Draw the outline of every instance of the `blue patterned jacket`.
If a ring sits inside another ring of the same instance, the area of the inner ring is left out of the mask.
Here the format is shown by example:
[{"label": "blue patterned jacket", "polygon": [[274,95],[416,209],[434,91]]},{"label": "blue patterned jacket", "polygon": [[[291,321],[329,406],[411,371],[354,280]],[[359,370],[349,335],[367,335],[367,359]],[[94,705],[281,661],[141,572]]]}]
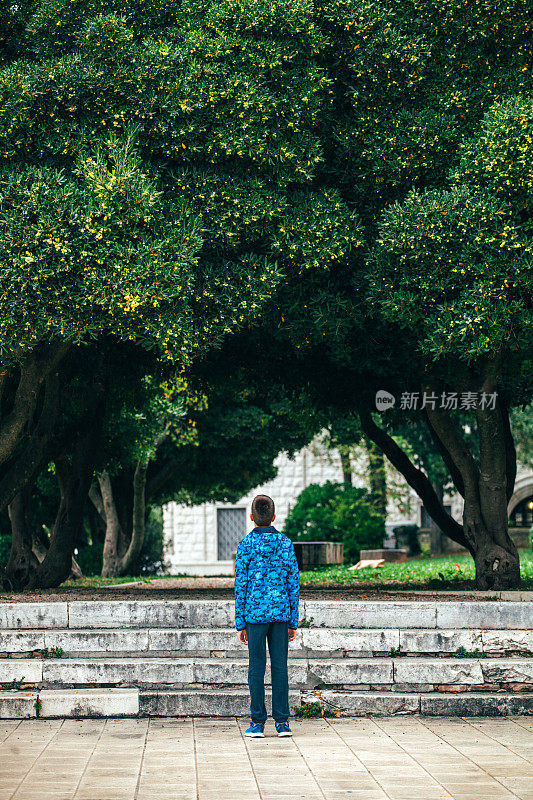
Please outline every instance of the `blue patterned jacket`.
[{"label": "blue patterned jacket", "polygon": [[255,623],[277,621],[288,621],[289,627],[294,629],[298,628],[300,576],[294,547],[291,540],[272,526],[257,526],[241,540],[237,548],[235,570],[235,624],[238,631],[245,628],[246,622]]}]

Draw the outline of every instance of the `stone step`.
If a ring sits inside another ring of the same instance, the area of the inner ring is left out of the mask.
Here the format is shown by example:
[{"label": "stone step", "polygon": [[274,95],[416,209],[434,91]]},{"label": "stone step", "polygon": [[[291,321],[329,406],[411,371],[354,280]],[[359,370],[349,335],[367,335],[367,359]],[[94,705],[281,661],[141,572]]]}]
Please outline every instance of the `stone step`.
[{"label": "stone step", "polygon": [[[141,691],[139,696],[140,716],[146,716],[249,716],[250,710],[250,697],[248,687],[244,688],[218,688],[210,690],[169,690]],[[301,702],[299,690],[291,688],[289,692],[289,705],[292,713],[295,706],[299,706]],[[270,717],[272,706],[271,690],[265,689],[265,706]]]},{"label": "stone step", "polygon": [[359,691],[345,692],[326,689],[309,692],[301,691],[302,702],[308,703],[317,702],[324,708],[344,716],[405,714],[471,716],[533,715],[533,693],[516,694],[505,692],[492,693],[479,691],[455,693],[437,692],[412,693]]},{"label": "stone step", "polygon": [[[131,717],[140,716],[212,716],[219,717],[248,715],[250,706],[249,689],[215,689],[207,691],[183,690],[178,692],[173,690],[140,692],[138,688],[87,688],[83,689],[61,689],[32,691],[0,691],[0,719],[51,718]],[[292,689],[289,693],[289,703],[291,708],[300,704],[300,692]],[[265,693],[265,705],[270,716],[272,704],[271,692],[267,689]]]},{"label": "stone step", "polygon": [[[208,658],[199,659],[185,657],[155,658],[124,657],[92,659],[0,659],[0,683],[21,682],[25,684],[49,686],[110,685],[167,685],[216,684],[247,685],[248,663],[246,659]],[[446,684],[475,685],[503,683],[518,683],[533,684],[533,658],[435,658],[431,657],[373,658],[346,657],[332,660],[328,658],[307,658],[289,659],[289,683],[301,687],[331,686],[365,684],[395,685]],[[265,681],[270,684],[270,662],[267,658]]]},{"label": "stone step", "polygon": [[[234,626],[209,629],[203,628],[174,629],[170,628],[85,628],[73,629],[63,628],[26,630],[0,629],[0,653],[23,653],[43,649],[62,648],[64,657],[89,655],[94,656],[117,654],[170,654],[203,657],[219,653],[247,659],[247,648],[239,643]],[[461,647],[468,651],[478,651],[494,654],[516,653],[533,654],[533,630],[519,629],[504,630],[486,629],[411,629],[391,628],[377,629],[315,628],[299,628],[295,639],[288,647],[293,657],[321,654],[337,657],[345,653],[361,654],[383,653],[400,648],[402,653],[450,653]]]},{"label": "stone step", "polygon": [[36,716],[36,710],[35,706],[38,696],[38,691],[0,691],[0,719],[24,719],[31,718]]},{"label": "stone step", "polygon": [[385,628],[396,627],[405,629],[410,628],[465,629],[530,629],[533,618],[533,602],[495,601],[327,601],[305,600],[304,605],[305,620],[310,621],[313,628]]},{"label": "stone step", "polygon": [[[526,601],[412,601],[406,600],[362,601],[301,600],[300,605],[300,621],[314,629],[320,628],[377,629],[391,628],[526,630],[530,629],[533,616],[533,603]],[[234,600],[144,600],[88,601],[77,600],[68,602],[34,603],[0,603],[0,629],[50,630],[60,628],[80,629],[123,628],[217,628],[234,627]]]},{"label": "stone step", "polygon": [[105,688],[100,687],[92,689],[63,689],[32,691],[0,691],[0,719],[23,719],[39,717],[47,718],[60,717],[131,717],[139,715],[139,689]]},{"label": "stone step", "polygon": [[[0,719],[51,718],[131,717],[142,716],[208,716],[213,717],[248,716],[250,700],[247,688],[199,690],[168,690],[140,691],[136,688],[99,688],[95,689],[62,689],[34,691],[0,691]],[[291,689],[289,699],[292,717],[296,708],[303,703],[316,703],[338,716],[388,716],[398,714],[477,716],[533,715],[533,693],[524,694],[471,692],[455,694],[433,692],[423,693],[405,693],[368,691],[354,692],[327,690],[302,691]],[[265,700],[267,711],[271,717],[271,693],[266,689]]]}]

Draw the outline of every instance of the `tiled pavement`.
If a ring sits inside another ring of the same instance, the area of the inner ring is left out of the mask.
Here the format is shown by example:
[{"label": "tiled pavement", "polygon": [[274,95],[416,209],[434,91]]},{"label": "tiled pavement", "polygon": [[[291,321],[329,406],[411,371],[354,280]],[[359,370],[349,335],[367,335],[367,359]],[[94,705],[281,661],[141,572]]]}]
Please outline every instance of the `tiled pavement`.
[{"label": "tiled pavement", "polygon": [[290,800],[507,800],[533,800],[533,717],[471,718],[418,716],[291,720],[293,739],[276,738],[272,721],[267,722],[265,739],[249,740],[242,737],[249,720],[241,718],[197,718],[0,721],[0,800]]}]

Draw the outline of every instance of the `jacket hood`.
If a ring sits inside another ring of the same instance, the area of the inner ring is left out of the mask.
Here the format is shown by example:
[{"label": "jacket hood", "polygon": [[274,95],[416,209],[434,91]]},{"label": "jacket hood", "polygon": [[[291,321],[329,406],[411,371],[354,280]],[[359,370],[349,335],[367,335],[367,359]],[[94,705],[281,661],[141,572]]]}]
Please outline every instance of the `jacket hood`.
[{"label": "jacket hood", "polygon": [[272,526],[266,527],[255,527],[252,531],[252,545],[255,551],[267,561],[276,560],[279,552],[282,548],[283,538],[282,534]]}]

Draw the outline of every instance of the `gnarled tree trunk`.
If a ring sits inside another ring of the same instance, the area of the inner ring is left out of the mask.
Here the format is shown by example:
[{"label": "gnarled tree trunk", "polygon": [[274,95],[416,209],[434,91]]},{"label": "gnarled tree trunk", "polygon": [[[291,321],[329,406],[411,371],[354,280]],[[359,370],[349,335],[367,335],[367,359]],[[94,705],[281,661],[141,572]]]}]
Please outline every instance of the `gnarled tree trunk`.
[{"label": "gnarled tree trunk", "polygon": [[[509,424],[508,410],[505,403],[496,395],[495,407],[491,408],[490,399],[483,408],[478,402],[476,413],[479,441],[479,466],[468,450],[460,430],[448,414],[440,409],[427,408],[427,416],[436,436],[440,439],[461,476],[461,486],[464,499],[463,522],[463,531],[474,560],[476,569],[476,583],[478,588],[499,590],[519,587],[521,582],[518,549],[508,533],[507,504],[512,495],[516,473],[516,457]],[[480,398],[484,392],[487,398],[497,391],[497,374],[500,361],[496,359],[485,362],[479,394]],[[426,385],[425,390],[436,389]]]},{"label": "gnarled tree trunk", "polygon": [[39,399],[41,386],[54,371],[70,350],[73,345],[59,341],[48,344],[39,343],[11,373],[6,369],[0,370],[0,399],[9,383],[13,382],[15,391],[12,404],[4,413],[0,419],[0,464],[7,462],[14,454],[31,425]]},{"label": "gnarled tree trunk", "polygon": [[50,588],[58,586],[68,578],[72,568],[72,560],[74,547],[82,521],[84,507],[93,473],[98,448],[99,432],[93,428],[80,434],[71,460],[65,457],[58,458],[55,462],[61,496],[58,510],[51,534],[49,548],[45,557],[32,574],[28,588]]},{"label": "gnarled tree trunk", "polygon": [[[10,558],[2,577],[4,587],[13,590],[57,587],[69,577],[72,569],[74,547],[82,520],[83,509],[92,477],[100,440],[100,435],[105,403],[105,386],[97,376],[89,391],[91,400],[87,412],[75,422],[76,428],[69,428],[59,436],[51,438],[58,449],[52,459],[55,465],[60,491],[59,507],[50,537],[50,544],[41,562],[33,552],[33,535],[30,529],[27,510],[30,499],[30,488],[34,484],[26,479],[11,501],[10,510],[13,534]],[[47,448],[43,448],[41,460],[41,470],[49,461]],[[65,454],[68,444],[73,450],[70,458]]]},{"label": "gnarled tree trunk", "polygon": [[[44,560],[51,544],[48,536],[44,530],[37,528],[32,531],[32,546],[33,552],[40,563]],[[68,579],[71,580],[77,580],[83,577],[82,571],[73,555],[71,570]]]},{"label": "gnarled tree trunk", "polygon": [[[476,584],[481,589],[512,589],[520,586],[520,562],[516,546],[509,535],[507,523],[507,505],[512,495],[516,473],[516,455],[510,427],[508,409],[504,398],[496,396],[495,408],[491,408],[490,395],[497,391],[497,383],[501,354],[492,359],[487,357],[481,367],[481,379],[472,374],[468,390],[478,392],[480,399],[484,391],[487,402],[483,409],[478,402],[476,413],[479,436],[479,466],[468,448],[460,429],[448,412],[429,403],[425,407],[426,419],[432,438],[448,469],[457,490],[464,497],[463,524],[459,525],[444,509],[442,502],[426,475],[414,465],[392,438],[373,421],[369,409],[363,406],[358,409],[363,431],[377,444],[422,500],[428,513],[445,534],[469,550],[476,566]],[[441,388],[429,381],[422,386],[422,390],[437,397]]]},{"label": "gnarled tree trunk", "polygon": [[31,575],[40,562],[33,551],[32,535],[29,522],[29,507],[31,500],[32,485],[26,485],[13,499],[9,505],[8,510],[11,525],[12,535],[10,555],[3,576],[2,581],[4,588],[10,591],[16,591],[27,586]]},{"label": "gnarled tree trunk", "polygon": [[94,484],[90,492],[90,496],[105,525],[105,535],[102,572],[102,577],[113,577],[130,574],[136,564],[144,543],[145,529],[145,506],[146,478],[148,462],[144,460],[138,460],[136,466],[133,479],[133,505],[131,537],[128,541],[120,521],[116,506],[111,479],[108,472],[104,471],[98,475],[98,490]]},{"label": "gnarled tree trunk", "polygon": [[[507,516],[507,504],[512,495],[516,473],[516,456],[509,423],[508,409],[503,398],[497,397],[494,410],[489,406],[476,410],[480,446],[479,467],[468,448],[461,431],[447,411],[426,405],[425,410],[427,423],[436,446],[447,466],[455,486],[464,499],[463,526],[459,525],[444,509],[442,502],[426,475],[416,467],[388,434],[373,422],[368,408],[360,407],[359,412],[363,431],[380,446],[391,462],[403,475],[422,500],[430,516],[445,534],[468,549],[475,562],[477,588],[496,590],[518,588],[521,582],[518,550],[508,533]],[[481,380],[469,387],[471,391],[485,392],[488,396],[496,391],[499,362],[498,358],[484,362]],[[438,396],[439,387],[428,381],[421,389]]]}]

